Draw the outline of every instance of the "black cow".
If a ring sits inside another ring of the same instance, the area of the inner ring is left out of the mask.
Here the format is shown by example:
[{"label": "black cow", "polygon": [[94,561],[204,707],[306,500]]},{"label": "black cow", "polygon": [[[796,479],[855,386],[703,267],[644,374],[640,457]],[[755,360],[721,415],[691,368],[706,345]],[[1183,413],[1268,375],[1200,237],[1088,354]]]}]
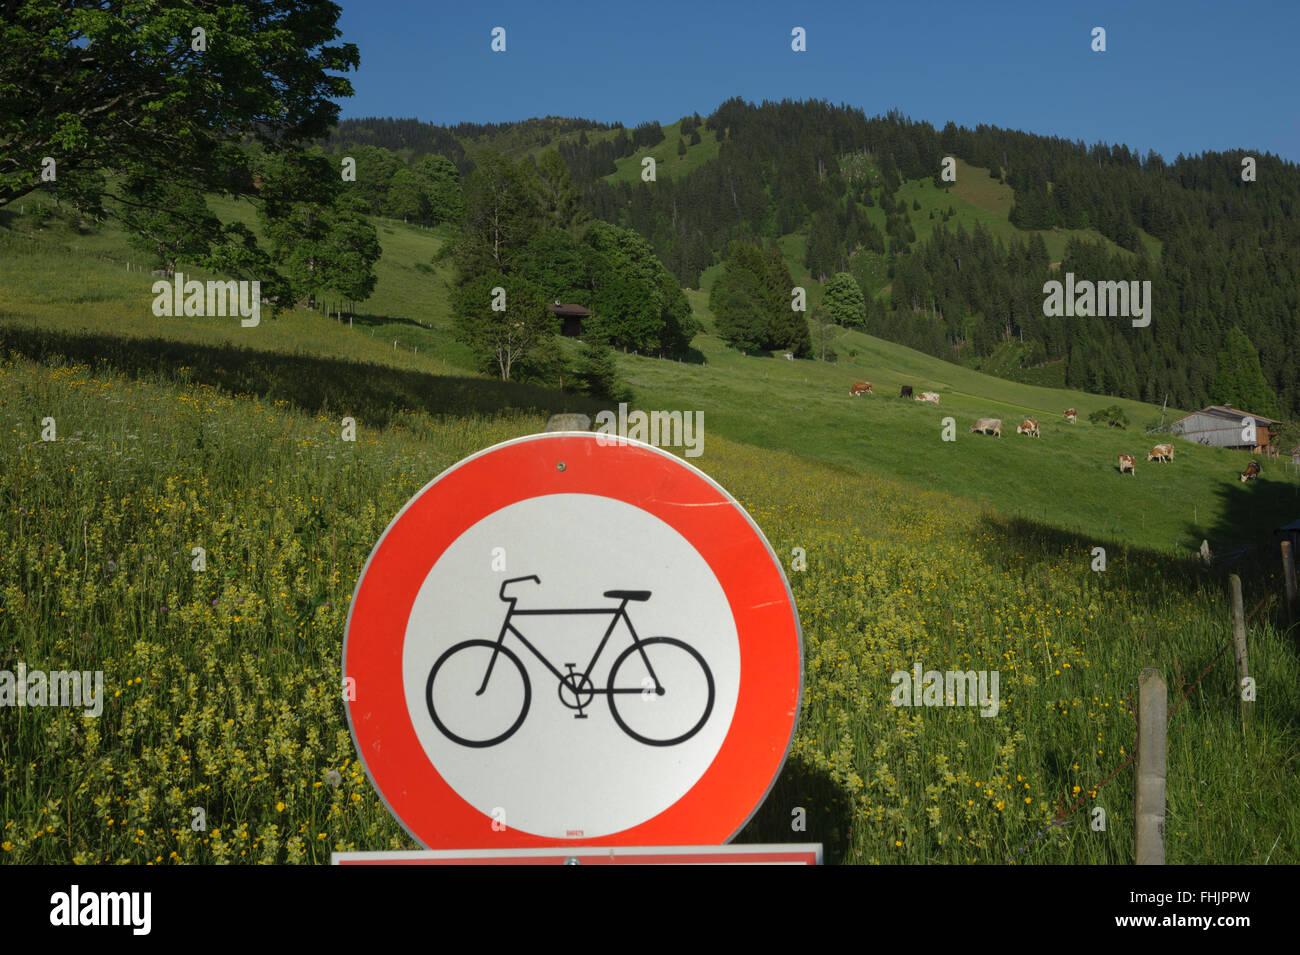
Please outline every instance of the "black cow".
[{"label": "black cow", "polygon": [[900,393],[900,398],[909,398],[913,397],[913,388],[909,385],[902,385]]}]

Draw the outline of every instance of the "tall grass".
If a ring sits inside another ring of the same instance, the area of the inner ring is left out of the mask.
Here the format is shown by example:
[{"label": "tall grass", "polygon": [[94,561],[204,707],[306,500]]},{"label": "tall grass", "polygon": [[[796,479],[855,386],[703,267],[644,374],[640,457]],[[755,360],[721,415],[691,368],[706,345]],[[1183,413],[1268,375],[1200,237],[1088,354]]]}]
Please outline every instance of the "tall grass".
[{"label": "tall grass", "polygon": [[[542,428],[540,414],[441,416],[402,411],[382,433],[363,426],[355,443],[340,441],[338,421],[301,412],[289,404],[226,397],[208,386],[10,359],[0,371],[0,668],[104,670],[107,701],[98,720],[53,707],[0,710],[0,859],[12,862],[323,862],[331,850],[398,848],[411,845],[363,775],[344,721],[339,685],[342,630],[356,578],[379,533],[410,496],[447,465],[489,444]],[[1228,635],[1221,583],[1211,572],[1158,553],[1113,546],[1106,572],[1093,572],[1087,540],[900,483],[710,436],[700,464],[746,505],[786,563],[796,546],[807,551],[807,570],[789,570],[806,640],[806,691],[791,759],[767,803],[741,838],[824,840],[832,859],[853,862],[1129,862],[1131,858],[1131,771],[1094,788],[1132,749],[1131,691],[1141,666],[1159,664],[1175,692],[1196,676]],[[1253,626],[1251,668],[1261,686],[1255,723],[1241,731],[1226,658],[1197,686],[1171,726],[1168,859],[1181,862],[1296,862],[1300,812],[1292,797],[1300,687],[1294,651],[1274,628]],[[917,661],[927,669],[999,669],[1001,710],[987,719],[968,707],[892,707],[890,674]],[[1067,826],[1044,827],[1081,798],[1083,810]],[[807,833],[789,829],[796,807],[807,810]],[[45,417],[56,419],[57,441],[40,441]],[[1106,831],[1091,829],[1092,807],[1106,809]],[[192,569],[197,546],[206,550],[206,571]],[[1248,579],[1252,606],[1266,583]]]}]

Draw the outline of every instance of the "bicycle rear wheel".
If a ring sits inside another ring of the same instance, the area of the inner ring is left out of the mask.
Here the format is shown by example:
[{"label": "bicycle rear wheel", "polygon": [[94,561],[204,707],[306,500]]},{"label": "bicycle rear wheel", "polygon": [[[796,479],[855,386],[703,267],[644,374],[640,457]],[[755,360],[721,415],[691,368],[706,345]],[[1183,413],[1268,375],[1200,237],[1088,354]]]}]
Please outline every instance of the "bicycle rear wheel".
[{"label": "bicycle rear wheel", "polygon": [[696,734],[708,720],[714,704],[715,692],[713,677],[703,657],[685,642],[669,637],[652,637],[635,643],[620,654],[611,667],[608,685],[608,699],[613,718],[623,731],[640,742],[655,746],[668,746],[682,743]]},{"label": "bicycle rear wheel", "polygon": [[[426,703],[433,722],[446,737],[461,745],[480,748],[499,744],[514,734],[522,724],[530,707],[531,687],[525,667],[513,652],[496,641],[469,640],[454,645],[442,654],[431,669],[426,686]],[[484,681],[489,665],[493,668],[485,686]]]}]

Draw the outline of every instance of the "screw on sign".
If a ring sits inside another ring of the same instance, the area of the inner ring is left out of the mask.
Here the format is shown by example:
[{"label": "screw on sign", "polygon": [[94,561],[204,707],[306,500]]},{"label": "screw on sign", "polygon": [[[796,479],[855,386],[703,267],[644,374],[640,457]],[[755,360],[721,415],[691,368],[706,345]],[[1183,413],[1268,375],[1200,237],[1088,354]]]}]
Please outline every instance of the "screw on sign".
[{"label": "screw on sign", "polygon": [[782,768],[795,728],[803,678],[799,620],[785,575],[769,543],[738,503],[702,472],[670,454],[634,441],[603,442],[593,433],[533,435],[489,448],[448,469],[409,501],[377,542],[356,587],[344,642],[343,677],[355,680],[355,699],[347,702],[347,717],[367,773],[396,819],[428,850],[539,850],[553,845],[650,846],[720,845],[735,836],[761,804]]}]

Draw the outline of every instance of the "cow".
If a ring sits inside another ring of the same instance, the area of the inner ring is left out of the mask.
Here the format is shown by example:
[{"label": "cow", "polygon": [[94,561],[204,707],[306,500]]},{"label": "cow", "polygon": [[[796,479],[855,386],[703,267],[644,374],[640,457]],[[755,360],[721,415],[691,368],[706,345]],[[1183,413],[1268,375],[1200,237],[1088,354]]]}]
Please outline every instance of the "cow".
[{"label": "cow", "polygon": [[899,398],[907,398],[913,396],[913,388],[909,385],[902,385]]},{"label": "cow", "polygon": [[1172,462],[1174,455],[1174,447],[1170,444],[1161,444],[1155,446],[1148,456],[1148,461],[1155,461]]},{"label": "cow", "polygon": [[1071,423],[1075,422],[1077,418],[1077,414],[1076,409],[1072,408],[1066,410],[1065,415],[1066,420]]},{"label": "cow", "polygon": [[1124,453],[1118,454],[1118,461],[1119,471],[1121,475],[1127,470],[1132,473],[1134,477],[1136,476],[1135,463],[1135,459],[1133,455]]},{"label": "cow", "polygon": [[928,402],[938,404],[940,400],[940,396],[936,393],[930,392],[923,392],[914,396],[916,401]]},{"label": "cow", "polygon": [[1240,481],[1243,483],[1257,479],[1261,469],[1257,461],[1252,460],[1247,467],[1245,471],[1240,474]]},{"label": "cow", "polygon": [[1001,426],[1001,419],[981,418],[970,429],[971,433],[979,432],[993,435],[1000,438]]},{"label": "cow", "polygon": [[1023,434],[1034,437],[1040,437],[1038,422],[1033,419],[1024,419],[1022,423],[1017,429],[1017,434]]},{"label": "cow", "polygon": [[859,381],[852,384],[849,392],[850,396],[856,396],[864,393],[869,394],[873,394],[872,383]]}]

